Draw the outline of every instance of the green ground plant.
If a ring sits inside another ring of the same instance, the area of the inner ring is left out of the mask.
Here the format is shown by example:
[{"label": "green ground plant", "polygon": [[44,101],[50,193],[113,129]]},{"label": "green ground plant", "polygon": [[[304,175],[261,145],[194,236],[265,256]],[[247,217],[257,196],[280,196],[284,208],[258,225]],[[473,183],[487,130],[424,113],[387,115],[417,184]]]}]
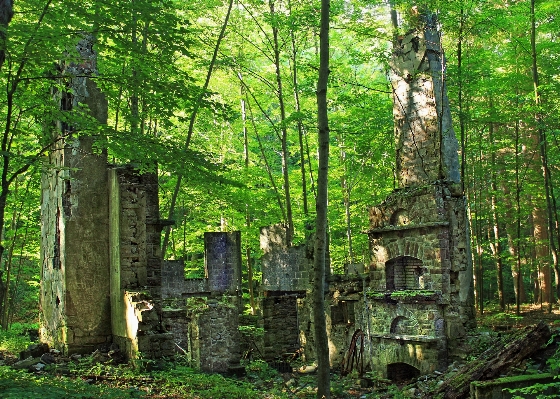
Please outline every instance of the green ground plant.
[{"label": "green ground plant", "polygon": [[31,340],[27,331],[37,330],[39,326],[35,323],[31,324],[21,323],[12,323],[10,330],[0,330],[0,352],[18,353],[27,348],[31,344]]},{"label": "green ground plant", "polygon": [[38,375],[19,370],[14,370],[6,366],[0,366],[0,397],[14,399],[40,398],[47,399],[86,399],[103,398],[110,399],[139,398],[144,396],[142,392],[135,388],[121,389],[113,388],[106,385],[91,385],[80,379],[74,379],[63,377],[54,377],[50,375]]}]

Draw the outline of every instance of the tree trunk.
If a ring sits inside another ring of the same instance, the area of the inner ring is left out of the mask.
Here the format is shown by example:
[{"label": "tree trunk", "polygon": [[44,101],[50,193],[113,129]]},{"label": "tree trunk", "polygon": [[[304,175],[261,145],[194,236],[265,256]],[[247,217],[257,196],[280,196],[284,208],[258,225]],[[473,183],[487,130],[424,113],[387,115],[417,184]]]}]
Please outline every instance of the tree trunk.
[{"label": "tree trunk", "polygon": [[515,366],[538,350],[550,339],[551,335],[550,329],[546,323],[540,322],[538,325],[526,328],[517,332],[506,342],[497,342],[483,353],[476,359],[465,366],[450,378],[445,381],[430,397],[442,397],[445,399],[460,399],[469,397],[470,382],[474,381],[481,381],[490,380],[507,373],[510,368]]},{"label": "tree trunk", "polygon": [[329,71],[329,24],[330,4],[329,0],[321,0],[320,49],[320,61],[317,91],[319,162],[316,208],[316,229],[315,244],[313,302],[314,330],[317,358],[317,382],[318,386],[316,398],[321,399],[330,399],[330,365],[328,339],[326,326],[325,303],[325,282],[327,247],[327,214],[328,192],[329,148],[329,131],[327,105],[327,91]]},{"label": "tree trunk", "polygon": [[[278,104],[280,109],[281,137],[281,147],[282,169],[285,196],[286,218],[285,222],[287,227],[286,236],[287,245],[291,246],[293,240],[294,230],[292,211],[290,190],[289,173],[289,155],[287,139],[287,128],[285,125],[286,114],[283,93],[283,89],[280,64],[280,48],[278,40],[278,27],[274,21],[272,25],[273,39],[274,60],[276,77]],[[275,13],[274,0],[269,0],[269,4],[271,15],[274,19]]]},{"label": "tree trunk", "polygon": [[348,245],[348,255],[347,264],[354,264],[354,259],[352,238],[351,223],[351,215],[350,204],[351,188],[348,176],[346,160],[346,154],[344,146],[344,140],[342,135],[338,137],[341,144],[340,157],[340,162],[343,167],[343,174],[341,178],[341,187],[342,193],[345,212],[346,233]]},{"label": "tree trunk", "polygon": [[[498,293],[499,305],[502,312],[505,310],[505,304],[503,280],[503,269],[502,252],[500,240],[500,234],[499,219],[498,215],[496,193],[497,193],[496,170],[496,151],[492,149],[491,160],[492,164],[491,167],[491,187],[492,191],[491,198],[491,203],[493,227],[492,229],[493,235],[491,242],[491,246],[493,253],[493,255],[496,265],[497,289]],[[489,123],[489,139],[490,143],[494,143],[494,127],[493,123]]]},{"label": "tree trunk", "polygon": [[522,290],[523,286],[522,281],[521,256],[521,252],[520,248],[521,244],[521,205],[520,198],[522,189],[520,172],[521,174],[520,155],[520,146],[519,123],[516,121],[515,132],[515,197],[516,201],[515,205],[516,215],[516,228],[515,241],[513,246],[515,249],[516,259],[514,280],[516,288],[516,314],[520,316],[520,308],[522,296]]},{"label": "tree trunk", "polygon": [[6,57],[7,39],[6,31],[11,20],[13,15],[13,4],[12,0],[5,0],[0,3],[0,71],[2,67]]},{"label": "tree trunk", "polygon": [[[228,9],[216,44],[203,87],[198,97],[191,115],[185,145],[185,150],[189,149],[194,127],[195,120],[210,81],[219,50],[220,45],[225,33],[227,27],[233,4],[233,0],[229,0]],[[182,183],[182,174],[178,174],[177,181],[171,199],[168,219],[173,219],[177,197]],[[162,247],[162,255],[165,259],[171,227],[170,226],[165,228],[165,232]]]},{"label": "tree trunk", "polygon": [[[536,39],[535,0],[531,0],[531,44],[532,66],[532,73],[535,101],[537,111],[535,117],[537,133],[538,133],[538,144],[544,181],[544,185],[547,209],[546,217],[547,235],[549,247],[552,256],[554,270],[558,270],[558,256],[553,233],[554,229],[553,225],[552,204],[550,192],[551,190],[550,176],[548,166],[548,156],[546,131],[542,126],[541,103],[539,76],[537,66]],[[548,308],[550,313],[553,300],[553,295],[551,273],[549,262],[549,252],[543,253],[547,260],[544,264],[543,271],[543,281],[545,284],[544,296],[544,301],[548,303]]]},{"label": "tree trunk", "polygon": [[[274,191],[282,218],[286,221],[286,214],[279,190],[274,179],[271,168],[268,162],[264,148],[264,147],[260,138],[251,109],[249,100],[246,104],[250,114],[250,118],[257,140],[262,157],[271,185]],[[246,90],[247,88],[240,75],[238,76]],[[256,101],[255,97],[252,98]]]},{"label": "tree trunk", "polygon": [[[251,314],[255,316],[255,306],[253,286],[253,273],[251,257],[251,248],[248,242],[246,245],[246,254],[247,276]],[[246,123],[247,123],[245,100],[243,97],[240,102],[243,127],[244,151],[244,158],[245,168],[248,172],[250,162],[249,161],[248,135]],[[251,216],[249,204],[246,204],[246,226],[249,231],[251,220]],[[241,94],[244,95],[244,87],[241,85]]]},{"label": "tree trunk", "polygon": [[[304,143],[305,129],[302,123],[301,117],[297,117],[297,125],[299,144],[300,167],[301,171],[302,191],[303,211],[306,219],[309,213],[307,190],[307,180],[305,164],[305,154]],[[292,55],[292,73],[295,108],[298,115],[301,111],[301,107],[299,95],[298,73],[297,53],[297,49],[294,30],[290,28],[290,32]],[[288,0],[288,6],[291,16],[291,2]]]}]

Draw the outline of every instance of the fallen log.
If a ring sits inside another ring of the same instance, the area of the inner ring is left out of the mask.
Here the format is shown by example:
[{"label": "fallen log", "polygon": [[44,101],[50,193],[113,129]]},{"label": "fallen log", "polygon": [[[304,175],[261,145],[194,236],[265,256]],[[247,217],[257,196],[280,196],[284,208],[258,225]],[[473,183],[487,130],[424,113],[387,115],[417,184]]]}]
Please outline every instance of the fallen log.
[{"label": "fallen log", "polygon": [[490,380],[507,373],[510,368],[520,364],[520,362],[530,356],[543,346],[551,338],[551,332],[549,326],[541,321],[539,324],[521,329],[509,336],[505,342],[500,341],[496,343],[484,352],[476,359],[470,362],[448,379],[444,381],[437,391],[429,395],[430,398],[459,399],[467,398],[469,394],[470,384],[473,381],[481,381]]}]

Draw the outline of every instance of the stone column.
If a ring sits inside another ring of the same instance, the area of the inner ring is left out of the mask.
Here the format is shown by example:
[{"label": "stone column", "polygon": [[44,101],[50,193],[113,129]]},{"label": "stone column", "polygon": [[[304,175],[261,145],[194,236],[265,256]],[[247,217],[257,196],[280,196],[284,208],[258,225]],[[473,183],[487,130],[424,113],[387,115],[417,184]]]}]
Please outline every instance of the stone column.
[{"label": "stone column", "polygon": [[[41,338],[50,345],[66,352],[88,352],[111,341],[110,301],[109,295],[108,222],[108,196],[106,164],[106,154],[94,151],[93,146],[94,138],[79,133],[84,126],[71,126],[65,122],[57,122],[57,138],[49,155],[50,167],[45,169],[42,180],[42,229],[41,256],[42,268],[41,291]],[[96,54],[93,48],[93,36],[84,33],[76,47],[80,60],[62,64],[62,74],[67,89],[55,94],[62,112],[77,111],[86,104],[90,116],[103,124],[107,119],[107,101],[92,78],[97,74]]]},{"label": "stone column", "polygon": [[236,296],[241,294],[241,234],[239,230],[232,232],[204,232],[205,268],[207,275],[209,288],[211,292]]}]

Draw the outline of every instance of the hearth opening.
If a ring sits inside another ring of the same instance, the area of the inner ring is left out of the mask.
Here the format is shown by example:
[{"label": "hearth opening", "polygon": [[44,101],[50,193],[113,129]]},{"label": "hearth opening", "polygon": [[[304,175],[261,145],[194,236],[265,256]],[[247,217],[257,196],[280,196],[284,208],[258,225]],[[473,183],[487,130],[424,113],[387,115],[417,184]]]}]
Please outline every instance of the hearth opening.
[{"label": "hearth opening", "polygon": [[410,323],[409,319],[403,316],[398,316],[391,322],[390,331],[391,334],[404,335],[413,335],[410,327]]},{"label": "hearth opening", "polygon": [[337,305],[331,306],[331,319],[333,325],[343,325],[354,324],[355,320],[354,305],[355,301],[339,301]]},{"label": "hearth opening", "polygon": [[406,363],[393,363],[387,365],[387,375],[388,379],[394,382],[401,382],[411,380],[420,377],[420,371],[416,368]]},{"label": "hearth opening", "polygon": [[390,260],[385,264],[386,286],[386,291],[421,289],[420,278],[424,273],[423,264],[420,259],[409,256],[400,256]]}]

